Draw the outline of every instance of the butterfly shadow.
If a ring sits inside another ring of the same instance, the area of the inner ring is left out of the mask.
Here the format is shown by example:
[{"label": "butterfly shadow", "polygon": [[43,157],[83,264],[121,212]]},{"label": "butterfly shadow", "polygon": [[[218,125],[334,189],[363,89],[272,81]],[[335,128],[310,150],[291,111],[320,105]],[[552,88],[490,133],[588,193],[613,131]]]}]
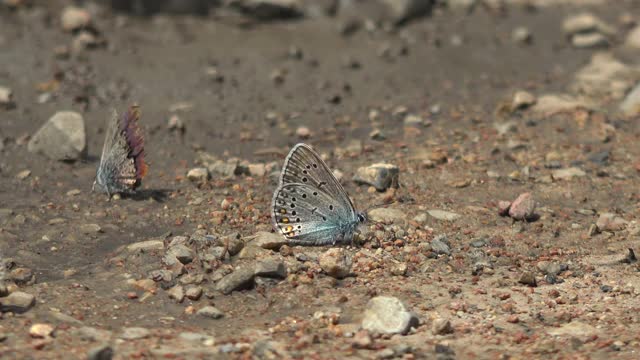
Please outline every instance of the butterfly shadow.
[{"label": "butterfly shadow", "polygon": [[128,198],[137,201],[143,201],[151,199],[161,203],[167,199],[169,193],[170,193],[174,190],[168,189],[145,189],[143,190],[138,190],[134,193],[122,194],[124,198]]}]

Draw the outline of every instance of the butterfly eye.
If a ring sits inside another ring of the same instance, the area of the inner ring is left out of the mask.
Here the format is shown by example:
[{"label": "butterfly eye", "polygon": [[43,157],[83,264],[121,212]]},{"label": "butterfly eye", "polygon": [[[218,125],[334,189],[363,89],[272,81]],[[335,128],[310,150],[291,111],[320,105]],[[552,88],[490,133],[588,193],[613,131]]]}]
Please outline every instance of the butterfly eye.
[{"label": "butterfly eye", "polygon": [[295,208],[295,204],[291,203],[293,204],[290,204],[290,206],[292,209]]},{"label": "butterfly eye", "polygon": [[319,195],[318,194],[318,193],[314,191],[313,194],[315,196]]},{"label": "butterfly eye", "polygon": [[296,198],[292,198],[292,200],[294,203],[297,199]]},{"label": "butterfly eye", "polygon": [[302,194],[302,198],[306,198],[308,196],[306,194]]},{"label": "butterfly eye", "polygon": [[334,206],[333,205],[329,205],[329,210],[333,210],[334,208]]},{"label": "butterfly eye", "polygon": [[297,215],[297,212],[296,211],[292,211],[292,215],[295,216]]},{"label": "butterfly eye", "polygon": [[323,221],[327,221],[327,218],[324,216],[322,217]]},{"label": "butterfly eye", "polygon": [[314,167],[312,168],[317,168],[318,167],[317,164],[314,163],[312,166]]},{"label": "butterfly eye", "polygon": [[303,170],[303,174],[307,175],[308,173],[308,171],[307,170]]},{"label": "butterfly eye", "polygon": [[308,180],[308,178],[307,177],[303,177],[302,180],[302,181],[306,183]]},{"label": "butterfly eye", "polygon": [[306,165],[306,169],[310,169],[312,167],[310,165]]},{"label": "butterfly eye", "polygon": [[296,222],[300,223],[299,222],[302,220],[300,218],[296,218]]}]

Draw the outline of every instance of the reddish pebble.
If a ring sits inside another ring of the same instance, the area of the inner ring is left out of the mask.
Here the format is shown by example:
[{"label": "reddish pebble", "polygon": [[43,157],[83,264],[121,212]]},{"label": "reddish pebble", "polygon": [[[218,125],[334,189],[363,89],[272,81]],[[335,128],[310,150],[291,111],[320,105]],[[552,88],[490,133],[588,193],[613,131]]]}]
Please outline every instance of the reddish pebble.
[{"label": "reddish pebble", "polygon": [[510,213],[509,212],[511,206],[511,202],[507,201],[499,201],[497,206],[498,208],[498,212],[500,216],[506,216]]},{"label": "reddish pebble", "polygon": [[511,323],[515,323],[514,324],[519,322],[519,319],[517,315],[512,315],[507,318],[507,322]]},{"label": "reddish pebble", "polygon": [[509,212],[509,216],[516,220],[525,220],[529,219],[533,217],[536,206],[535,200],[533,198],[530,193],[523,193],[516,198],[511,205]]},{"label": "reddish pebble", "polygon": [[134,292],[128,292],[127,294],[127,298],[130,299],[136,299],[138,298],[138,294]]}]

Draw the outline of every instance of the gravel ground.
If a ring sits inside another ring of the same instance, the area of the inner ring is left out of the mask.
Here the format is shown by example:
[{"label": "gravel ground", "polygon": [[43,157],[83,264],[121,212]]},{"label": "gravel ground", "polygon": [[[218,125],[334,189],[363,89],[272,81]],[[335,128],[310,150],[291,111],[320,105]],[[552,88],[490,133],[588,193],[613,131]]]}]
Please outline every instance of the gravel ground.
[{"label": "gravel ground", "polygon": [[[640,355],[640,267],[633,250],[640,251],[640,231],[637,183],[640,170],[640,62],[640,22],[638,1],[559,0],[501,1],[302,1],[101,1],[93,2],[0,0],[0,260],[0,356],[9,359],[131,358],[504,359],[637,359]],[[367,210],[370,219],[350,245],[307,247],[291,245],[271,229],[270,204],[285,154],[298,141],[313,145],[335,172],[360,210]],[[136,195],[112,198],[91,191],[109,116],[137,103],[150,171]]]}]

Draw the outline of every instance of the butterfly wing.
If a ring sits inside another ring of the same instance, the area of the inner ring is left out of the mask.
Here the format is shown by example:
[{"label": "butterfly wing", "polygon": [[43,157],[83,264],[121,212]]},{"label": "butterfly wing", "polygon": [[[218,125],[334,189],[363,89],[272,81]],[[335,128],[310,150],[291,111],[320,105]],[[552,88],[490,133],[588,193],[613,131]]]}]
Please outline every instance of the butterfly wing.
[{"label": "butterfly wing", "polygon": [[298,144],[292,148],[286,159],[280,178],[279,185],[274,194],[272,202],[272,218],[273,226],[279,230],[286,237],[294,242],[319,245],[346,240],[350,240],[357,221],[357,215],[353,204],[342,186],[332,173],[326,164],[311,147],[305,144]]},{"label": "butterfly wing", "polygon": [[295,183],[279,187],[274,195],[272,217],[274,225],[290,242],[309,245],[322,245],[351,240],[358,220],[352,219],[350,209],[339,206],[334,197],[310,185]]},{"label": "butterfly wing", "polygon": [[280,178],[280,185],[296,183],[311,185],[313,187],[329,195],[339,202],[342,207],[347,208],[355,215],[355,208],[344,188],[335,177],[327,165],[313,149],[308,145],[303,143],[299,143],[292,148],[287,157]]},{"label": "butterfly wing", "polygon": [[97,173],[96,181],[103,189],[110,193],[115,192],[122,192],[134,190],[139,186],[142,179],[146,174],[148,167],[144,160],[144,142],[137,123],[140,116],[139,107],[133,105],[120,118],[115,111],[108,125],[100,163]]}]

